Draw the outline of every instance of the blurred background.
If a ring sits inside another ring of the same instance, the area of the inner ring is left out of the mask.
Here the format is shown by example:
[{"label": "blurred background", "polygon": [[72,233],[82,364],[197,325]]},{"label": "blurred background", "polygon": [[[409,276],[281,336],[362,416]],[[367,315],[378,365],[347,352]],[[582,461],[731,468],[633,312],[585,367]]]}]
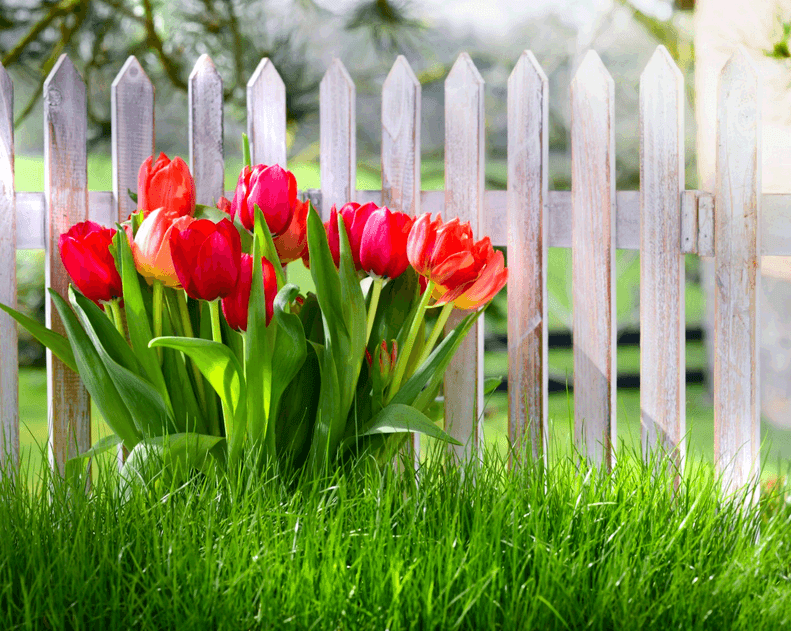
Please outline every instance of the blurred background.
[{"label": "blurred background", "polygon": [[[766,102],[783,103],[791,87],[791,0],[757,0],[751,7],[752,20],[743,19],[743,3],[730,0],[498,0],[279,0],[268,2],[233,0],[0,0],[0,59],[15,81],[16,190],[43,191],[42,85],[60,53],[68,53],[87,83],[90,190],[111,190],[110,127],[110,84],[128,56],[136,55],[156,87],[156,150],[187,158],[187,78],[198,56],[208,52],[224,80],[226,189],[233,189],[241,166],[241,134],[246,128],[246,83],[262,57],[270,57],[286,84],[289,164],[301,188],[319,188],[318,83],[333,57],[342,59],[357,87],[358,190],[380,188],[381,87],[397,55],[407,57],[422,86],[422,189],[442,189],[444,184],[444,81],[458,54],[468,51],[486,83],[486,188],[506,188],[506,83],[521,50],[531,48],[550,80],[550,189],[570,189],[569,84],[580,59],[591,47],[598,52],[615,81],[617,189],[639,189],[638,87],[640,74],[659,43],[667,47],[686,81],[686,188],[709,187],[714,167],[709,102],[698,93],[712,91],[696,74],[714,78],[734,47],[742,44],[774,79]],[[708,386],[706,286],[710,273],[696,256],[687,255],[687,419],[690,449],[711,460],[713,447],[713,416]],[[571,329],[571,250],[551,249],[549,260],[551,430],[556,443],[568,442],[573,407]],[[618,357],[618,435],[629,444],[639,446],[639,253],[619,250],[617,257]],[[776,403],[762,426],[767,470],[778,471],[791,456],[790,415],[786,403],[791,400],[791,334],[781,314],[770,310],[764,328],[775,332],[768,344],[769,383]],[[485,425],[487,439],[504,448],[507,434],[506,296],[503,291],[487,314],[486,373],[504,381],[488,401]],[[42,348],[20,331],[22,447],[46,441],[46,381]],[[43,252],[18,252],[19,305],[43,321]],[[768,283],[774,296],[791,296],[784,260],[777,262]],[[772,165],[791,165],[791,142],[771,153]],[[776,114],[777,127],[789,131],[791,122]],[[768,179],[785,187],[782,168]]]}]

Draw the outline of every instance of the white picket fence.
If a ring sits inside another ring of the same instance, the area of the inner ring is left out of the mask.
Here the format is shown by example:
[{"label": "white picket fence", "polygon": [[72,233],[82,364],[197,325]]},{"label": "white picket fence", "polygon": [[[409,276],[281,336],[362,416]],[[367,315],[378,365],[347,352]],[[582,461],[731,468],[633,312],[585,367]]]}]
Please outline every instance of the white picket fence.
[{"label": "white picket fence", "polygon": [[[616,441],[616,364],[615,248],[640,250],[641,394],[642,441],[647,450],[662,446],[683,465],[685,425],[685,355],[684,254],[716,257],[715,400],[715,461],[732,489],[757,475],[759,446],[758,321],[759,255],[791,255],[791,196],[761,195],[759,78],[744,52],[738,50],[722,70],[719,87],[717,181],[715,192],[684,191],[684,80],[667,51],[659,46],[640,79],[640,191],[615,191],[614,82],[595,51],[588,52],[571,83],[572,192],[548,190],[548,80],[531,51],[522,53],[508,81],[508,190],[486,191],[484,185],[484,82],[468,54],[460,54],[445,82],[445,191],[422,191],[420,171],[421,87],[405,58],[398,57],[384,84],[382,98],[382,191],[356,191],[355,85],[340,60],[333,61],[320,84],[320,143],[321,191],[306,191],[325,218],[332,204],[373,201],[415,214],[429,211],[471,222],[475,236],[490,235],[495,245],[508,247],[509,438],[518,448],[531,449],[536,458],[546,453],[548,380],[546,267],[548,247],[572,247],[575,437],[595,462],[611,465]],[[63,55],[44,84],[45,192],[14,193],[13,84],[0,65],[0,301],[16,304],[15,250],[46,249],[46,284],[65,295],[69,280],[58,255],[57,238],[74,223],[89,218],[107,225],[126,217],[134,206],[126,192],[135,189],[138,165],[154,151],[154,89],[136,58],[129,57],[111,87],[113,191],[87,192],[85,85],[70,60]],[[209,203],[224,193],[222,80],[208,55],[201,56],[189,78],[189,160],[196,182],[198,203]],[[445,375],[445,428],[466,445],[456,453],[470,458],[482,449],[483,324],[472,329]],[[90,405],[79,377],[47,353],[50,464],[62,469],[66,458],[90,445]],[[270,60],[263,59],[247,85],[248,130],[254,163],[286,164],[285,86]],[[3,451],[18,459],[19,432],[16,324],[0,312],[0,409]],[[46,323],[63,330],[48,298]]]}]

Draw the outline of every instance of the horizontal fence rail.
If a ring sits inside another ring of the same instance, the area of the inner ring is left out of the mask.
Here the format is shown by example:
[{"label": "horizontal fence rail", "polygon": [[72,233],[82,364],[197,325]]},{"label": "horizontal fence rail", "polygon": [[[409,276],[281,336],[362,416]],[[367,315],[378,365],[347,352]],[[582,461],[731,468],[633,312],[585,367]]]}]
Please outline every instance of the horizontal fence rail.
[{"label": "horizontal fence rail", "polygon": [[[718,106],[718,167],[716,191],[684,190],[683,79],[668,52],[660,45],[640,78],[640,191],[616,191],[613,80],[594,51],[587,53],[571,84],[572,191],[548,191],[549,81],[530,51],[521,54],[508,81],[508,190],[484,190],[485,83],[468,54],[460,54],[445,82],[445,190],[423,191],[420,179],[421,86],[405,57],[398,57],[382,88],[382,190],[356,190],[356,88],[341,60],[333,59],[320,85],[320,149],[321,189],[302,191],[327,219],[332,204],[372,201],[414,214],[430,212],[469,221],[477,238],[489,234],[494,245],[508,247],[510,276],[508,288],[509,438],[516,448],[527,446],[535,459],[546,455],[549,378],[546,284],[547,247],[573,248],[575,437],[595,463],[610,467],[616,454],[616,349],[614,255],[616,248],[641,251],[641,421],[644,450],[660,449],[674,454],[683,468],[685,421],[684,254],[714,257],[716,272],[715,463],[730,490],[755,478],[758,452],[758,267],[761,255],[791,255],[791,195],[761,195],[759,79],[743,50],[734,54],[721,73]],[[67,56],[61,56],[44,85],[45,147],[45,192],[14,192],[13,85],[0,65],[0,302],[16,304],[15,250],[46,249],[47,285],[63,293],[69,281],[57,254],[57,237],[73,223],[86,218],[112,226],[135,208],[126,191],[136,189],[137,167],[155,148],[154,89],[142,66],[130,56],[111,86],[113,191],[87,192],[85,84]],[[200,56],[189,78],[188,113],[189,156],[199,203],[210,204],[222,195],[224,174],[222,78],[208,55]],[[482,356],[484,328],[482,320],[470,333],[445,377],[446,430],[466,444],[455,453],[464,458],[479,457],[482,445]],[[263,58],[247,84],[247,129],[254,162],[286,166],[286,87],[271,61]],[[48,403],[50,462],[61,471],[66,458],[90,444],[90,406],[79,380],[48,353]],[[0,410],[2,425],[0,457],[18,458],[19,428],[15,325],[0,313]],[[57,328],[60,324],[47,298],[47,320]]]}]

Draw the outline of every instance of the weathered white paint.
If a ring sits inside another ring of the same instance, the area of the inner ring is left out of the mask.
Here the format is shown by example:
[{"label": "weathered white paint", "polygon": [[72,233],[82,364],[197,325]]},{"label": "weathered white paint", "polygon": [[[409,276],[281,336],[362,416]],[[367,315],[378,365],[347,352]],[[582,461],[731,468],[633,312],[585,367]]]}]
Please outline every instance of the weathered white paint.
[{"label": "weathered white paint", "polygon": [[583,453],[595,464],[611,467],[616,434],[616,379],[615,242],[615,149],[614,126],[614,82],[595,51],[588,51],[571,83],[572,131],[572,262],[575,438]]},{"label": "weathered white paint", "polygon": [[[61,261],[58,245],[59,236],[68,231],[72,225],[88,218],[86,133],[87,127],[87,109],[85,85],[69,58],[64,54],[59,59],[44,83],[44,161],[45,197],[48,215],[45,266],[45,286],[51,288],[62,296],[67,296],[69,278]],[[89,397],[78,375],[68,368],[48,350],[47,355],[48,420],[50,466],[64,474],[66,460],[90,448],[90,406]],[[64,335],[63,325],[51,299],[48,295],[45,300],[47,327]]]},{"label": "weathered white paint", "polygon": [[247,132],[251,148],[252,163],[270,165],[277,164],[286,169],[287,164],[286,131],[286,98],[285,85],[270,59],[264,57],[247,83]]},{"label": "weathered white paint", "polygon": [[[641,188],[640,307],[640,410],[642,443],[646,460],[656,450],[672,456],[682,471],[685,457],[686,410],[685,325],[685,269],[684,265],[681,203],[684,186],[684,78],[665,48],[659,46],[640,78],[640,176]],[[697,222],[691,222],[694,229],[692,240],[696,244]]]},{"label": "weathered white paint", "polygon": [[212,60],[207,54],[202,54],[198,59],[189,77],[188,94],[189,128],[188,132],[189,144],[190,168],[195,181],[196,191],[196,200],[198,204],[212,205],[223,195],[224,185],[223,132],[223,85],[222,80]]},{"label": "weathered white paint", "polygon": [[508,285],[508,350],[509,438],[514,449],[511,458],[511,465],[520,464],[513,456],[530,455],[534,460],[546,457],[548,409],[548,349],[547,288],[546,283],[548,235],[548,79],[532,53],[524,50],[508,80],[508,176],[507,207],[509,280]]}]

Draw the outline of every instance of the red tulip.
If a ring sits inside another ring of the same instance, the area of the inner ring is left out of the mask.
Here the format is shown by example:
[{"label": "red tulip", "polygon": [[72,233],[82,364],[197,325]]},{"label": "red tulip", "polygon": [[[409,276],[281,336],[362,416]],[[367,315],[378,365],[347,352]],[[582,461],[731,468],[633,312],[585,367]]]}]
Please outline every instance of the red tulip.
[{"label": "red tulip", "polygon": [[371,213],[365,225],[360,245],[360,262],[363,270],[378,277],[394,278],[399,276],[405,271],[409,264],[406,251],[407,240],[414,220],[404,212],[391,212],[386,206]]},{"label": "red tulip", "polygon": [[365,358],[370,368],[374,368],[374,362],[378,361],[378,373],[383,378],[386,383],[395,367],[398,355],[398,347],[396,339],[391,340],[391,348],[388,348],[386,340],[382,340],[379,346],[377,347],[373,357],[368,349],[365,350]]},{"label": "red tulip", "polygon": [[[252,281],[252,255],[241,254],[240,273],[238,281],[232,292],[222,299],[222,310],[228,324],[233,328],[240,331],[246,331],[248,323],[248,312]],[[277,290],[277,284],[274,267],[266,258],[262,256],[262,266],[266,313],[266,325],[268,326],[273,316],[273,305]]]},{"label": "red tulip", "polygon": [[285,265],[302,257],[307,253],[307,218],[310,205],[308,201],[304,202],[298,202],[291,221],[287,230],[281,235],[274,239],[274,244],[278,254],[281,264]]},{"label": "red tulip", "polygon": [[297,208],[297,184],[294,175],[278,165],[269,166],[260,164],[252,168],[245,166],[240,174],[231,205],[231,218],[238,218],[245,228],[251,231],[254,229],[254,209],[256,204],[261,208],[266,222],[273,237],[283,234],[288,227]]},{"label": "red tulip", "polygon": [[338,211],[335,206],[332,207],[330,220],[325,225],[330,250],[335,264],[339,267],[340,256],[337,218],[338,212],[342,216],[347,234],[355,267],[359,271],[363,269],[360,257],[360,248],[364,230],[369,217],[379,208],[372,202],[361,205],[355,202],[349,202]]},{"label": "red tulip", "polygon": [[210,301],[229,295],[237,285],[240,273],[241,249],[241,239],[239,233],[229,219],[224,219],[217,223],[204,219],[193,221],[185,230],[173,230],[170,236],[171,255],[176,273],[181,284],[189,295],[194,298]]},{"label": "red tulip", "polygon": [[150,283],[156,280],[169,287],[180,288],[180,282],[172,261],[170,239],[172,232],[186,229],[195,220],[189,215],[179,217],[168,214],[165,208],[158,208],[150,213],[142,222],[133,240],[131,233],[131,227],[127,226],[127,235],[129,239],[136,269]]},{"label": "red tulip", "polygon": [[196,202],[196,193],[194,181],[187,165],[181,158],[177,157],[170,161],[165,153],[161,153],[154,163],[152,155],[141,164],[138,175],[138,209],[142,210],[145,216],[157,208],[164,207],[169,214],[175,217],[193,215],[195,210]]},{"label": "red tulip", "polygon": [[475,243],[469,223],[461,224],[457,218],[443,224],[439,215],[435,221],[428,213],[416,220],[409,235],[407,246],[407,256],[414,269],[422,276],[435,283],[434,294],[438,305],[453,302],[458,308],[473,309],[487,302],[504,286],[507,279],[507,271],[504,267],[502,253],[494,251],[488,236]]},{"label": "red tulip", "polygon": [[78,290],[94,302],[107,301],[122,295],[122,283],[109,247],[116,232],[115,229],[105,228],[90,220],[73,225],[68,232],[60,235],[58,245],[62,262]]}]

